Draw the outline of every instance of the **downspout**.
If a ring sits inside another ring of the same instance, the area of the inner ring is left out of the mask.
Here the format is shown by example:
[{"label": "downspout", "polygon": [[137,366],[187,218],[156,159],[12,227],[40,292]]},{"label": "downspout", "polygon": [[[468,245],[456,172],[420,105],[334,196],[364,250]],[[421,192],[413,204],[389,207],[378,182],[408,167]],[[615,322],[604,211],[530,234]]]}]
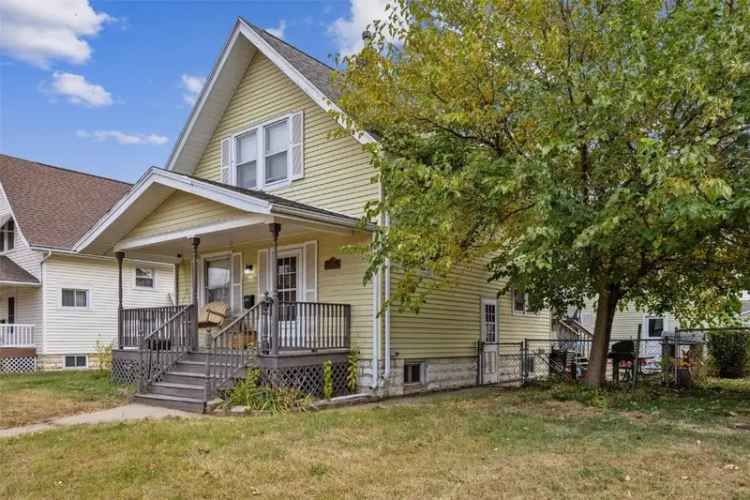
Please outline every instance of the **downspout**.
[{"label": "downspout", "polygon": [[[384,378],[386,381],[390,379],[391,367],[391,349],[390,345],[391,321],[390,303],[389,303],[391,296],[391,263],[389,258],[386,258],[385,263],[385,273],[384,296],[385,303],[384,340]],[[389,227],[390,223],[390,219],[387,213],[384,216],[385,226]]]},{"label": "downspout", "polygon": [[381,271],[379,268],[372,283],[373,292],[372,327],[372,348],[373,378],[372,389],[378,389],[380,380],[379,368],[380,364],[380,319],[379,315],[380,305],[380,291]]},{"label": "downspout", "polygon": [[46,255],[44,255],[40,262],[41,289],[42,301],[42,322],[40,336],[40,354],[44,354],[46,350],[46,335],[47,319],[46,292],[45,288],[46,278],[46,262],[52,255],[52,250],[47,250]]}]

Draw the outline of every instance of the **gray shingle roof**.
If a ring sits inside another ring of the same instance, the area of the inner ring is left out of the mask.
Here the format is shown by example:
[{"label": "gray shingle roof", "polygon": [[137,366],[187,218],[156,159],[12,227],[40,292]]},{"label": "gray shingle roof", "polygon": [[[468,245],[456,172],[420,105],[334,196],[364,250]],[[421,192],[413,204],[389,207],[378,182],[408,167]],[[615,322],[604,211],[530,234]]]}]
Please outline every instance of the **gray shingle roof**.
[{"label": "gray shingle roof", "polygon": [[39,284],[39,281],[35,277],[19,266],[7,256],[0,256],[0,283],[4,282],[17,283]]},{"label": "gray shingle roof", "polygon": [[258,33],[265,41],[303,75],[328,98],[335,102],[340,96],[340,92],[333,83],[332,76],[337,70],[273,35],[262,28],[249,22],[240,16],[241,21]]}]

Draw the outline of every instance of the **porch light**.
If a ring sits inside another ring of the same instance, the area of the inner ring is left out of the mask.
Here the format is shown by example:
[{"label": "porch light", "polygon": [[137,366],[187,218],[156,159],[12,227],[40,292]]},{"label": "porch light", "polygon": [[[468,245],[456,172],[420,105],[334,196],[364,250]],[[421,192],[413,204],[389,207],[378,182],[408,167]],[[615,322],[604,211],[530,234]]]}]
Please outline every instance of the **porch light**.
[{"label": "porch light", "polygon": [[252,274],[253,270],[253,265],[251,264],[249,264],[245,266],[244,273],[250,275],[248,274]]}]

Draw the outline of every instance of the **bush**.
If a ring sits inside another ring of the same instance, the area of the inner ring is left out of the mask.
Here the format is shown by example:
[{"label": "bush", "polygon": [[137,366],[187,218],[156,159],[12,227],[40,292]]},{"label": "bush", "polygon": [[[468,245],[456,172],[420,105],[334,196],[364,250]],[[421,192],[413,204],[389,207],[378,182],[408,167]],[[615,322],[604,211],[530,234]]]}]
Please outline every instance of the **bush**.
[{"label": "bush", "polygon": [[707,337],[707,342],[708,350],[720,378],[744,378],[748,362],[750,358],[750,332],[742,330],[728,330],[720,332],[712,332]]},{"label": "bush", "polygon": [[225,399],[223,406],[229,408],[236,406],[243,406],[252,411],[260,411],[269,412],[273,414],[284,413],[294,410],[303,410],[311,403],[311,396],[297,389],[286,387],[275,387],[259,384],[260,374],[260,369],[253,369],[248,371],[245,379],[240,382],[230,391]]}]

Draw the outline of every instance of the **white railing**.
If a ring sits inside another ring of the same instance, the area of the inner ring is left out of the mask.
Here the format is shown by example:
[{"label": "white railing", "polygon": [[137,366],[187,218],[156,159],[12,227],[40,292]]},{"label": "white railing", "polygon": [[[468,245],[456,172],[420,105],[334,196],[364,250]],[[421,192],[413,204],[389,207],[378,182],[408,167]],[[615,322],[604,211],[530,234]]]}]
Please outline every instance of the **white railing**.
[{"label": "white railing", "polygon": [[33,331],[34,325],[16,324],[0,324],[0,347],[25,347],[34,346],[33,335]]}]

